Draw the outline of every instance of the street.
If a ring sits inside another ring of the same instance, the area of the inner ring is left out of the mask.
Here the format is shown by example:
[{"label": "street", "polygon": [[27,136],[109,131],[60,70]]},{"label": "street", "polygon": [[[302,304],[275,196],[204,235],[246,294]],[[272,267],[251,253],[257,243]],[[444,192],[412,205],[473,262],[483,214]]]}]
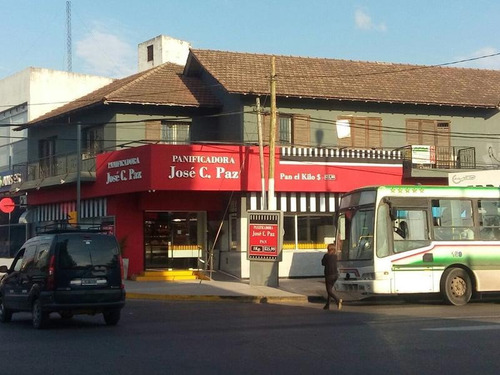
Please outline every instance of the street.
[{"label": "street", "polygon": [[3,374],[236,374],[305,374],[324,373],[347,374],[434,374],[443,373],[466,374],[496,374],[500,365],[497,344],[500,338],[500,305],[498,300],[471,303],[459,308],[434,302],[405,303],[400,301],[366,302],[346,305],[342,311],[323,311],[321,302],[290,305],[278,304],[256,304],[231,302],[157,301],[129,300],[122,314],[122,319],[117,327],[106,327],[101,316],[77,316],[71,320],[63,320],[53,314],[48,330],[37,331],[32,328],[29,314],[15,314],[11,323],[0,325],[1,348],[0,365]]}]

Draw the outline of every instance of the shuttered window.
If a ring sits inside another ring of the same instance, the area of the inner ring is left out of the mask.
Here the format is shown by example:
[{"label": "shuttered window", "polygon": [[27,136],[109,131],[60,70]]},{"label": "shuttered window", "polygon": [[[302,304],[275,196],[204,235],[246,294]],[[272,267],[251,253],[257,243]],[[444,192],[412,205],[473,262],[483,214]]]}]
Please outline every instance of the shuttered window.
[{"label": "shuttered window", "polygon": [[430,145],[444,147],[450,147],[450,122],[446,121],[424,120],[416,120],[412,119],[406,121],[406,141],[407,145]]},{"label": "shuttered window", "polygon": [[147,141],[155,142],[159,142],[161,139],[161,121],[147,121],[145,124],[145,137]]},{"label": "shuttered window", "polygon": [[338,138],[338,146],[341,147],[366,148],[378,148],[382,147],[381,130],[382,118],[366,117],[342,116],[337,119],[340,120],[346,120],[349,122],[350,132],[350,137]]},{"label": "shuttered window", "polygon": [[[306,115],[290,114],[278,114],[276,122],[276,143],[281,145],[308,146],[310,145],[310,117]],[[269,143],[270,135],[270,113],[264,113],[262,117],[263,139],[264,143]]]}]

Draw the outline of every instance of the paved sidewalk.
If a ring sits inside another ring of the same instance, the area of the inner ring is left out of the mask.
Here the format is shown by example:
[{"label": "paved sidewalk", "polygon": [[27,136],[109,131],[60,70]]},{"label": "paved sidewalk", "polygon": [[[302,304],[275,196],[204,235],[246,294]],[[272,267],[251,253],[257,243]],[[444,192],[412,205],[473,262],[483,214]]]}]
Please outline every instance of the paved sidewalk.
[{"label": "paved sidewalk", "polygon": [[186,300],[210,301],[225,300],[260,303],[298,302],[302,303],[307,302],[324,301],[326,294],[323,278],[280,279],[278,287],[259,286],[251,285],[248,280],[241,280],[220,272],[212,272],[212,280],[195,280],[174,282],[142,281],[142,282],[126,280],[125,285],[128,299]]}]

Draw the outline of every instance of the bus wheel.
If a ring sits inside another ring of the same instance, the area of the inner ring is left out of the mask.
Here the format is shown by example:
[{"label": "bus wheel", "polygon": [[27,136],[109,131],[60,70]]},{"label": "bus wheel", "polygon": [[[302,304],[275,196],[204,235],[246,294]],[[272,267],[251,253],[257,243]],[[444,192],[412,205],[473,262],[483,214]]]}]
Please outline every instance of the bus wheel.
[{"label": "bus wheel", "polygon": [[443,297],[446,302],[453,305],[459,306],[467,304],[471,298],[472,294],[472,285],[471,280],[467,272],[460,268],[450,268],[445,271],[441,280],[440,289]]}]

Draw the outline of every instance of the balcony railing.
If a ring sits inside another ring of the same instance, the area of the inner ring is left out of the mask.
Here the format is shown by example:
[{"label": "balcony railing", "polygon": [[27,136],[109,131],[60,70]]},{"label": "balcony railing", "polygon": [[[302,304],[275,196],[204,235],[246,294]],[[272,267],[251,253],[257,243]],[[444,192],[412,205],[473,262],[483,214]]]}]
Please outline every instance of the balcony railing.
[{"label": "balcony railing", "polygon": [[[73,153],[69,154],[56,155],[49,157],[40,159],[36,162],[28,163],[21,163],[13,166],[14,173],[20,173],[24,182],[43,180],[52,177],[63,177],[77,172],[77,167],[78,155]],[[84,154],[81,157],[81,161],[80,168],[81,172],[91,173],[96,171],[95,155]]]},{"label": "balcony railing", "polygon": [[[476,164],[475,147],[459,146],[406,146],[401,149],[403,149],[403,162],[405,166],[409,168],[428,169],[475,169],[477,168]],[[416,148],[422,148],[419,152]]]}]

